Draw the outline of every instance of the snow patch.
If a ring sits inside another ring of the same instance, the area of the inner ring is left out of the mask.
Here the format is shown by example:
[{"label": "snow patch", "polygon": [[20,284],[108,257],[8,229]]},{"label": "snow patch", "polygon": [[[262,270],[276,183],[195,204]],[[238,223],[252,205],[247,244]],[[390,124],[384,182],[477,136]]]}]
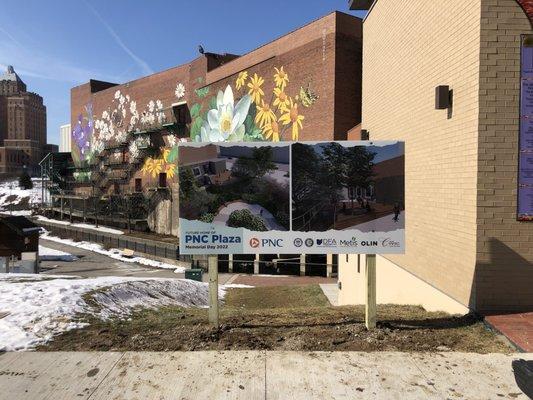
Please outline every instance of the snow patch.
[{"label": "snow patch", "polygon": [[[141,308],[154,308],[171,305],[186,307],[208,307],[208,284],[190,280],[174,279],[118,277],[104,277],[81,279],[77,278],[69,279],[48,276],[49,280],[45,279],[33,281],[13,281],[12,278],[26,278],[26,274],[0,274],[0,313],[7,313],[5,317],[0,319],[0,351],[28,350],[51,340],[54,336],[66,331],[83,327],[89,324],[76,318],[77,315],[87,313],[102,319],[116,317],[123,318],[129,315],[133,310]],[[97,307],[89,305],[82,296],[96,290],[91,296],[96,301]],[[223,298],[227,288],[220,286],[219,297]]]},{"label": "snow patch", "polygon": [[69,262],[78,260],[79,258],[69,253],[39,245],[39,259],[42,261],[65,261]]},{"label": "snow patch", "polygon": [[32,178],[33,188],[26,190],[20,188],[17,179],[0,182],[0,210],[9,211],[9,207],[19,205],[23,200],[27,199],[30,206],[33,204],[37,204],[41,202],[42,197],[41,178]]},{"label": "snow patch", "polygon": [[101,232],[114,234],[121,235],[125,233],[120,230],[107,227],[103,226],[96,227],[95,225],[84,223],[71,223],[67,221],[52,219],[40,215],[36,217],[40,221],[47,222],[52,224],[61,225],[68,225],[81,228],[95,230]]}]

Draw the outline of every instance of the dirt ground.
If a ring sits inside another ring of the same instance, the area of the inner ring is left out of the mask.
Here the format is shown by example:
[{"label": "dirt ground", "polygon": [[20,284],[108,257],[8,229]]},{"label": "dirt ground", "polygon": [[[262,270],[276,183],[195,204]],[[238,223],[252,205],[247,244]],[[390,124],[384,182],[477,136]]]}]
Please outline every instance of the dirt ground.
[{"label": "dirt ground", "polygon": [[145,310],[137,312],[126,320],[101,321],[91,317],[85,319],[91,324],[85,328],[64,333],[38,350],[87,351],[93,350],[138,351],[215,350],[265,350],[344,351],[461,351],[483,353],[512,351],[511,347],[499,336],[487,329],[480,319],[472,316],[456,317],[443,313],[430,313],[419,307],[409,306],[385,305],[378,307],[378,328],[368,332],[364,326],[364,310],[363,306],[331,307],[318,285],[302,286],[259,287],[248,289],[230,289],[221,310],[221,326],[219,330],[211,329],[207,322],[207,310],[173,307],[156,310]]}]

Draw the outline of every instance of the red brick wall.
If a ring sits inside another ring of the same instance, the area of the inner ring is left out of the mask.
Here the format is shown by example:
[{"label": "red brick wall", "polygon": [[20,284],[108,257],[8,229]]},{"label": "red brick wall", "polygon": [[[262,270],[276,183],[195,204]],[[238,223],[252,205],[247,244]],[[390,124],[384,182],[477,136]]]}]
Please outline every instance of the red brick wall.
[{"label": "red brick wall", "polygon": [[[236,79],[241,71],[248,71],[247,84],[255,73],[266,80],[262,86],[264,93],[263,99],[273,107],[273,90],[276,86],[274,79],[275,68],[283,67],[290,77],[285,90],[298,106],[298,113],[303,116],[299,140],[319,140],[346,139],[348,130],[360,122],[361,82],[361,48],[362,20],[349,15],[335,12],[237,58],[231,55],[219,57],[207,54],[196,59],[189,63],[124,84],[111,87],[91,93],[90,83],[71,89],[71,126],[74,131],[81,116],[81,127],[91,123],[97,127],[94,131],[100,133],[98,125],[104,111],[110,113],[118,107],[115,92],[127,97],[125,110],[126,122],[131,118],[129,107],[134,100],[139,114],[146,108],[150,101],[161,100],[165,109],[179,101],[186,101],[190,110],[195,110],[190,128],[194,125],[195,118],[201,117],[203,123],[207,121],[207,112],[216,100],[217,92],[231,86],[236,103],[249,91],[246,85],[240,90],[236,88]],[[158,175],[139,170],[132,179],[143,176],[143,185],[151,185]],[[177,83],[185,85],[185,96],[179,99],[174,95]],[[157,137],[155,141],[157,145],[168,149],[172,147],[167,138]],[[292,124],[287,124],[282,140],[292,140]],[[73,155],[76,161],[85,157],[76,148],[77,141],[73,138]],[[288,113],[276,110],[276,119]],[[87,115],[89,103],[92,107],[92,116]],[[200,131],[198,122],[197,127],[196,134]],[[259,135],[265,134],[258,129]]]},{"label": "red brick wall", "polygon": [[517,1],[522,7],[528,16],[531,22],[533,23],[533,0],[517,0]]}]

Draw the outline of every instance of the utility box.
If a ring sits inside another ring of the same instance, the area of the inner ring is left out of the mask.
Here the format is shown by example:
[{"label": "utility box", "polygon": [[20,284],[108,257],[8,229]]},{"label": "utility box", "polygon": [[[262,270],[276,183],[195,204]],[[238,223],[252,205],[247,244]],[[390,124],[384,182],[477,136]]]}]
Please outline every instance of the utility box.
[{"label": "utility box", "polygon": [[185,272],[185,279],[188,279],[197,281],[202,282],[203,270],[199,268],[190,268],[192,269],[187,269]]}]

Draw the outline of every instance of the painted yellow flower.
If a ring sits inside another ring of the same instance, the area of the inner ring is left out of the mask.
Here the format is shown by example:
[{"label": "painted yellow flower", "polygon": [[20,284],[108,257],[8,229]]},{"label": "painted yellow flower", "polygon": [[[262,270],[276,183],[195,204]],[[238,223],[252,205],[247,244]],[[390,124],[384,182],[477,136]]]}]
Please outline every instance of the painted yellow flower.
[{"label": "painted yellow flower", "polygon": [[241,72],[240,72],[236,80],[236,86],[237,90],[241,89],[245,84],[245,82],[248,76],[248,72],[247,71],[243,71]]},{"label": "painted yellow flower", "polygon": [[168,157],[170,153],[170,148],[161,148],[161,157],[160,159],[166,163],[168,162]]},{"label": "painted yellow flower", "polygon": [[149,173],[149,169],[150,171],[151,169],[152,158],[151,157],[147,157],[149,158],[146,158],[141,169],[141,172],[145,173]]},{"label": "painted yellow flower", "polygon": [[265,139],[270,139],[274,142],[278,142],[280,140],[279,131],[279,125],[275,120],[270,123],[266,124],[264,128],[263,129],[263,134]]},{"label": "painted yellow flower", "polygon": [[142,169],[141,169],[143,173],[150,174],[154,179],[161,171],[162,173],[163,165],[163,160],[158,159],[154,159],[150,157],[146,159]]},{"label": "painted yellow flower", "polygon": [[169,163],[165,165],[165,171],[167,175],[168,178],[172,179],[175,175],[175,164],[171,163]]},{"label": "painted yellow flower", "polygon": [[276,72],[274,75],[274,79],[277,87],[278,87],[282,90],[284,90],[289,80],[288,74],[284,71],[283,66],[279,68],[279,69],[275,67],[274,68]]},{"label": "painted yellow flower", "polygon": [[279,121],[283,123],[283,125],[287,125],[292,124],[292,140],[294,141],[298,140],[299,134],[299,129],[303,129],[302,122],[305,116],[298,114],[298,104],[294,103],[292,99],[290,99],[289,107],[285,112],[280,118]]},{"label": "painted yellow flower", "polygon": [[290,103],[289,98],[289,96],[281,89],[277,87],[275,88],[274,89],[274,95],[276,96],[274,100],[273,105],[278,107],[277,108],[281,111],[286,111]]},{"label": "painted yellow flower", "polygon": [[271,122],[276,120],[276,116],[268,103],[266,103],[262,99],[260,107],[258,104],[257,109],[257,113],[255,118],[255,122],[257,123],[259,127],[263,127]]},{"label": "painted yellow flower", "polygon": [[249,89],[249,93],[252,99],[252,100],[255,104],[259,104],[262,96],[264,95],[264,92],[261,88],[261,86],[264,82],[264,80],[261,76],[260,78],[255,72],[253,77],[251,77],[250,81],[247,85]]}]

